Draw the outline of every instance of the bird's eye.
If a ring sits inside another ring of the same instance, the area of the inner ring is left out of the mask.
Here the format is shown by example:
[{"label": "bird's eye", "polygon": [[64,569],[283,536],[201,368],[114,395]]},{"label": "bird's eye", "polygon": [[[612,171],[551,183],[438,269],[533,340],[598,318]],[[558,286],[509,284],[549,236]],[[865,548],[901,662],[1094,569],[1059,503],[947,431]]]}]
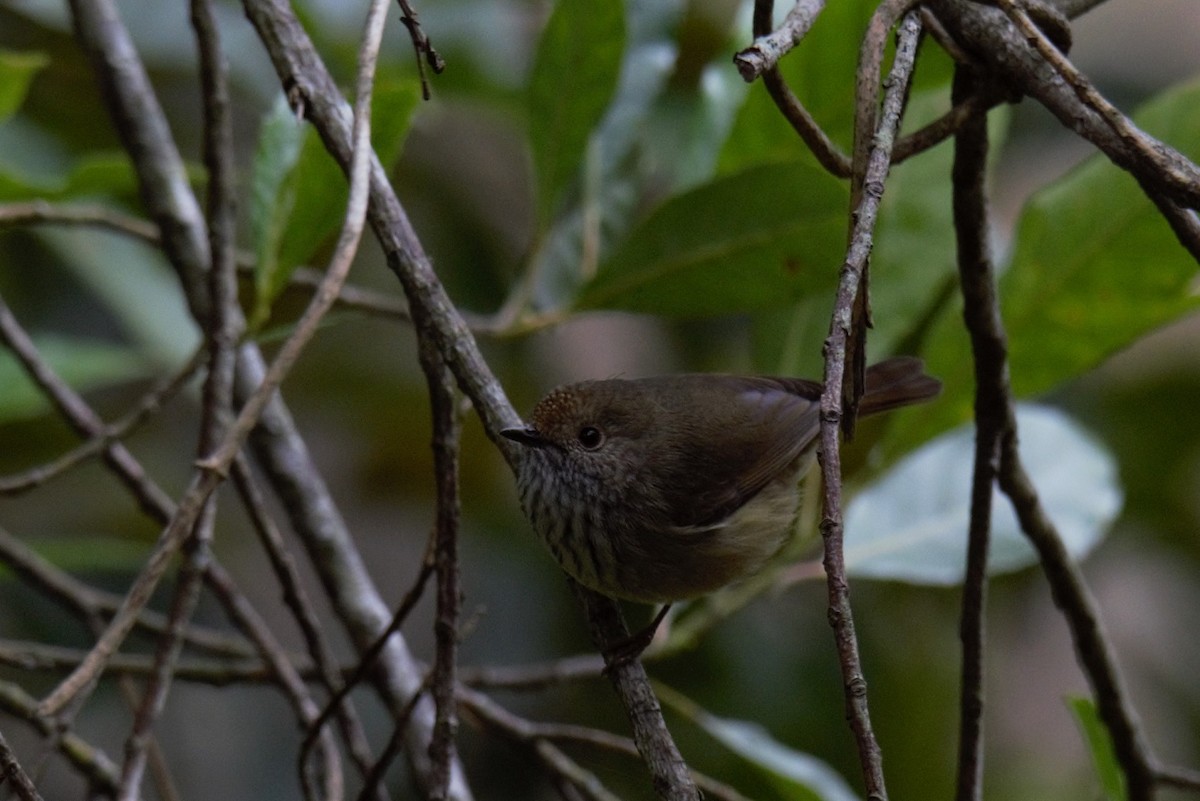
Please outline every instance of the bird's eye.
[{"label": "bird's eye", "polygon": [[600,447],[604,439],[602,432],[597,428],[593,426],[584,426],[579,431],[577,435],[578,442],[586,449],[594,450]]}]

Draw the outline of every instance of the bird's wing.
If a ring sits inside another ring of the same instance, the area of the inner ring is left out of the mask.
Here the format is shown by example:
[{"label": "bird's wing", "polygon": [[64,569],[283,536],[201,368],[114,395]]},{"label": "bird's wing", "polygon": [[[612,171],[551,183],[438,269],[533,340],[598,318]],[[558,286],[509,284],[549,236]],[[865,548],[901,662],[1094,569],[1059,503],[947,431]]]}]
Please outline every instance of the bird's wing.
[{"label": "bird's wing", "polygon": [[725,518],[783,473],[811,446],[819,430],[819,398],[822,385],[804,380],[733,376],[706,376],[704,385],[692,394],[685,375],[677,406],[669,416],[673,441],[683,445],[667,455],[655,466],[676,491],[670,494],[674,501],[669,517],[688,530],[703,531],[718,526]]}]

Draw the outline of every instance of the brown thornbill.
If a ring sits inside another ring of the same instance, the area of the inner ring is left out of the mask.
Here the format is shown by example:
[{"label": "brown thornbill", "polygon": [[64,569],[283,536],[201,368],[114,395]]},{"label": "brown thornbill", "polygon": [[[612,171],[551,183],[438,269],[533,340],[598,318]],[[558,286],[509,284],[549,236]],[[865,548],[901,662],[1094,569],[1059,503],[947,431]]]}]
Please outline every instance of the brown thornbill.
[{"label": "brown thornbill", "polygon": [[[505,429],[500,433],[525,447],[517,469],[518,489],[525,514],[562,568],[582,585],[612,597],[648,602],[669,602],[703,595],[760,570],[784,545],[792,532],[799,505],[798,481],[813,464],[819,430],[820,383],[796,378],[702,374],[692,374],[625,380],[586,381],[557,388],[537,403],[528,426]],[[924,373],[920,359],[899,356],[868,367],[860,414],[870,414],[928,400],[940,392],[940,382]]]}]

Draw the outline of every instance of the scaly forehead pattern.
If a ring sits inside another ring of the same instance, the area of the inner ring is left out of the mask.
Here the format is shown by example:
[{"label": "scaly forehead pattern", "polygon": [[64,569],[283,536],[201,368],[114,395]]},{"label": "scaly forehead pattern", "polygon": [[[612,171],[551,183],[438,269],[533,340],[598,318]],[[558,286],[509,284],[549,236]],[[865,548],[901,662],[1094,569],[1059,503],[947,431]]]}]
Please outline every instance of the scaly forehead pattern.
[{"label": "scaly forehead pattern", "polygon": [[535,429],[544,434],[553,434],[580,414],[581,408],[581,394],[578,390],[579,385],[573,384],[556,388],[539,401],[532,412],[532,423]]}]

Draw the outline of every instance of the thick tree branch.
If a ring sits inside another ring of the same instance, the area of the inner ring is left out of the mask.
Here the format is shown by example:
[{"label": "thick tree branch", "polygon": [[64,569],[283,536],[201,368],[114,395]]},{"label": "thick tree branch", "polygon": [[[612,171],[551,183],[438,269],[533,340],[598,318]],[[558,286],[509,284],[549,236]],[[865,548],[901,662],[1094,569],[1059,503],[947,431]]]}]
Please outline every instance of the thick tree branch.
[{"label": "thick tree branch", "polygon": [[1175,203],[1187,208],[1200,208],[1200,169],[1176,150],[1139,130],[1126,118],[1116,112],[1062,56],[1036,25],[1030,26],[1035,33],[1032,40],[1000,9],[977,3],[952,0],[931,0],[930,5],[949,34],[1002,84],[1037,100],[1059,119],[1062,124],[1091,142],[1119,166],[1131,172],[1146,190],[1161,193]]}]

